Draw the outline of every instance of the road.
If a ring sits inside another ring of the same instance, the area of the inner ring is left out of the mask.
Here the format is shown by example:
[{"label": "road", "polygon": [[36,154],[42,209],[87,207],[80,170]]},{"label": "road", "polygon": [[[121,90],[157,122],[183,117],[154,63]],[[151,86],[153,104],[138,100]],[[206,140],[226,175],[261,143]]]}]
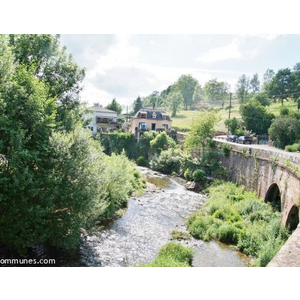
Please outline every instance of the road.
[{"label": "road", "polygon": [[216,139],[215,140],[227,143],[228,144],[237,145],[242,147],[256,149],[260,149],[274,152],[275,155],[275,153],[282,154],[292,157],[296,157],[300,159],[300,153],[298,152],[288,152],[278,148],[267,145],[256,144],[246,145],[237,143],[229,142],[226,140],[226,136],[219,136],[214,138]]}]

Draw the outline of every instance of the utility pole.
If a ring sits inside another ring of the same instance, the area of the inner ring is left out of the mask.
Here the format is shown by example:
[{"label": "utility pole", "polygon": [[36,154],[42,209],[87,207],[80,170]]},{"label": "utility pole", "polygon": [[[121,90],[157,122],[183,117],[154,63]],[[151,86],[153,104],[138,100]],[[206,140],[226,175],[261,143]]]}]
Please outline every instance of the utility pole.
[{"label": "utility pole", "polygon": [[232,93],[230,93],[230,97],[229,110],[229,118],[230,120],[231,108],[231,103],[232,97]]}]

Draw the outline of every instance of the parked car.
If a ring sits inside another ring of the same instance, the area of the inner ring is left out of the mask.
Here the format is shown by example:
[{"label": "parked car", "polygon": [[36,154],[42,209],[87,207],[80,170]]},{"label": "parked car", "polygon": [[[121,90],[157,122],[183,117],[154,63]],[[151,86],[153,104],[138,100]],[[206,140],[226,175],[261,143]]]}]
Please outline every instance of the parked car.
[{"label": "parked car", "polygon": [[236,135],[228,135],[227,137],[227,141],[232,142],[237,142],[238,136]]},{"label": "parked car", "polygon": [[245,144],[252,144],[252,138],[248,136],[240,136],[237,140],[238,143]]}]

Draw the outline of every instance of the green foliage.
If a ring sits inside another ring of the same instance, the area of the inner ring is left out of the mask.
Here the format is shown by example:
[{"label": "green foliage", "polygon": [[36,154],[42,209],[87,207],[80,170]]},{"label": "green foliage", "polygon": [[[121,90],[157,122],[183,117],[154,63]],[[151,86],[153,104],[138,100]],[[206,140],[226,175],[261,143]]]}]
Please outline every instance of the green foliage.
[{"label": "green foliage", "polygon": [[259,102],[255,101],[252,100],[245,104],[240,107],[240,112],[241,114],[247,130],[251,131],[257,134],[263,134],[267,133],[269,128],[271,124],[272,119],[274,119],[274,115],[267,112],[264,106],[262,106]]},{"label": "green foliage", "polygon": [[285,146],[285,151],[292,152],[298,152],[300,150],[299,143],[293,143],[295,144]]},{"label": "green foliage", "polygon": [[141,108],[142,110],[143,104],[143,103],[140,96],[138,96],[138,98],[134,101],[133,106],[134,114],[137,113]]},{"label": "green foliage", "polygon": [[148,264],[144,265],[144,267],[190,267],[192,262],[193,250],[190,248],[185,247],[177,243],[173,242],[169,242],[160,249],[158,255],[154,261]]},{"label": "green foliage", "polygon": [[149,165],[149,161],[142,156],[141,156],[137,158],[137,162],[136,160],[138,166],[148,167]]},{"label": "green foliage", "polygon": [[217,115],[213,112],[209,112],[205,113],[201,113],[197,119],[192,126],[191,130],[187,136],[184,142],[184,146],[187,152],[191,154],[196,150],[200,159],[203,155],[205,150],[209,147],[209,141],[213,138],[214,132],[214,127],[216,123],[217,123],[219,119]]},{"label": "green foliage", "polygon": [[120,104],[117,102],[115,98],[114,98],[111,103],[106,106],[107,109],[117,112],[119,115],[122,111],[122,108]]},{"label": "green foliage", "polygon": [[172,174],[174,171],[177,175],[178,174],[180,173],[181,165],[181,155],[180,150],[172,148],[169,149],[165,151],[162,151],[158,157],[157,156],[153,158],[150,164],[153,170],[156,170],[166,174]]},{"label": "green foliage", "polygon": [[220,102],[219,103],[223,106],[226,98],[227,100],[229,93],[228,94],[229,89],[229,85],[225,82],[218,82],[217,79],[212,79],[205,84],[204,88],[205,96],[205,100],[209,102],[216,103]]},{"label": "green foliage", "polygon": [[169,94],[166,100],[166,104],[167,108],[171,111],[171,115],[172,117],[176,116],[177,112],[178,111],[182,108],[183,100],[184,100],[182,96],[180,91],[178,92],[176,92]]},{"label": "green foliage", "polygon": [[239,250],[254,258],[254,266],[266,266],[278,251],[287,239],[289,235],[287,229],[281,227],[280,213],[274,211],[270,204],[265,203],[261,200],[256,198],[255,193],[246,191],[243,187],[239,187],[232,183],[225,183],[219,182],[206,189],[209,193],[209,198],[206,202],[204,208],[199,212],[197,212],[190,216],[187,222],[189,232],[195,237],[208,241],[212,239],[218,239],[223,242],[236,245]]},{"label": "green foliage", "polygon": [[81,117],[84,112],[80,103],[79,94],[82,88],[81,84],[85,75],[85,71],[74,62],[72,56],[67,53],[65,47],[60,49],[59,36],[57,35],[43,34],[39,35],[35,34],[22,34],[18,35],[9,35],[9,43],[16,62],[24,67],[26,71],[38,78],[47,87],[48,97],[55,100],[58,106],[56,116],[56,126],[59,130],[63,129],[71,132],[78,124],[82,123]]},{"label": "green foliage", "polygon": [[175,230],[174,229],[171,233],[171,235],[173,239],[182,240],[187,240],[191,238],[191,236],[187,233],[181,231]]},{"label": "green foliage", "polygon": [[228,158],[230,156],[230,152],[232,148],[230,145],[224,144],[223,144],[221,148],[222,154],[223,152],[224,157]]},{"label": "green foliage", "polygon": [[183,98],[183,103],[185,111],[186,110],[189,108],[193,107],[193,97],[195,89],[198,83],[199,82],[190,75],[182,75],[177,81],[175,85],[175,89],[180,92]]},{"label": "green foliage", "polygon": [[201,182],[202,183],[206,181],[205,174],[205,172],[201,169],[196,169],[193,173],[193,180],[197,182]]},{"label": "green foliage", "polygon": [[263,106],[269,106],[270,104],[271,103],[269,98],[266,93],[260,92],[262,93],[257,93],[252,96],[251,99],[251,100],[255,101],[259,103]]},{"label": "green foliage", "polygon": [[190,169],[188,167],[184,172],[184,178],[187,180],[191,180],[192,178],[192,173]]},{"label": "green foliage", "polygon": [[242,128],[241,127],[241,123],[238,119],[234,117],[234,118],[229,119],[225,120],[224,124],[228,129],[230,133],[231,131],[231,134],[236,135],[237,135],[238,129]]},{"label": "green foliage", "polygon": [[78,114],[77,95],[81,71],[71,58],[65,58],[65,50],[59,51],[57,38],[47,35],[24,35],[20,36],[11,36],[11,48],[7,39],[0,36],[0,158],[0,227],[6,229],[0,231],[0,242],[14,248],[24,256],[28,247],[47,242],[54,246],[68,249],[76,247],[80,241],[80,228],[87,228],[100,218],[111,215],[118,209],[126,205],[127,197],[133,192],[139,192],[144,186],[144,182],[139,173],[125,155],[108,157],[104,155],[98,141],[93,139],[90,132],[81,128]]},{"label": "green foliage", "polygon": [[274,140],[274,144],[275,146],[283,149],[286,145],[291,145],[297,142],[300,138],[300,123],[298,119],[293,117],[287,116],[283,116],[285,117],[278,117],[274,119],[270,127],[269,132],[270,137]]},{"label": "green foliage", "polygon": [[171,148],[175,148],[176,144],[174,140],[170,137],[168,136],[166,132],[165,133],[164,131],[160,133],[152,140],[150,142],[151,149],[155,151],[154,152],[159,154],[162,150],[165,150]]}]

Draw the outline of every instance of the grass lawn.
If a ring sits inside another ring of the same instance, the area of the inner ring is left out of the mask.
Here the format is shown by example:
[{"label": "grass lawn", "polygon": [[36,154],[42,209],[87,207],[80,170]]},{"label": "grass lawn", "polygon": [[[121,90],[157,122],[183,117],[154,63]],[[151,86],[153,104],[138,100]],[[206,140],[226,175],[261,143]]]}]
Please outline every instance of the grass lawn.
[{"label": "grass lawn", "polygon": [[[183,110],[178,112],[177,116],[171,118],[173,122],[172,126],[178,128],[179,130],[184,129],[190,129],[194,121],[196,121],[200,111],[185,111]],[[217,123],[216,130],[218,131],[222,131],[226,132],[227,130],[224,123],[227,118],[228,120],[229,110],[221,107],[213,107],[219,115],[221,120]],[[282,107],[281,103],[272,103],[267,109],[268,112],[272,113],[276,116],[278,116],[280,112],[280,108]],[[235,117],[239,119],[241,118],[239,111],[240,105],[234,102],[231,112],[231,118]],[[293,101],[286,101],[282,106],[287,107],[290,111],[297,111],[297,103]]]}]

